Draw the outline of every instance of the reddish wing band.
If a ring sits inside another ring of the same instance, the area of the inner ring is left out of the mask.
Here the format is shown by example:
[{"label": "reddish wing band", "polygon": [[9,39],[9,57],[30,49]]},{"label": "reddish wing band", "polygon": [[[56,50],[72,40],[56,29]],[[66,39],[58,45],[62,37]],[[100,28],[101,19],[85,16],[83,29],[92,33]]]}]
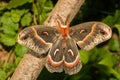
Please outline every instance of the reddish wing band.
[{"label": "reddish wing band", "polygon": [[23,45],[27,47],[40,55],[45,54],[47,54],[48,51],[52,45],[52,43],[56,41],[60,34],[58,30],[59,29],[44,26],[40,25],[35,25],[37,26],[33,26],[25,28],[24,30],[19,33],[18,38],[18,42]]},{"label": "reddish wing band", "polygon": [[[40,55],[49,53],[48,54],[48,57],[46,65],[46,68],[51,72],[62,72],[63,70],[64,69],[67,74],[71,75],[76,73],[80,71],[81,67],[82,67],[80,57],[76,44],[77,43],[79,47],[86,50],[90,50],[91,49],[98,44],[104,41],[109,39],[111,36],[112,32],[110,28],[106,25],[100,22],[88,22],[80,24],[70,28],[68,31],[68,26],[62,26],[60,23],[60,21],[58,21],[59,25],[60,26],[62,31],[60,31],[57,29],[53,27],[39,26],[34,26],[26,28],[22,31],[19,33],[18,38],[18,42],[23,45],[27,47]],[[67,29],[65,29],[66,27]]]},{"label": "reddish wing band", "polygon": [[69,33],[72,38],[76,41],[79,47],[85,50],[89,50],[96,46],[98,44],[107,40],[111,38],[112,31],[111,31],[110,27],[103,23],[99,22],[88,22],[84,23],[74,26],[70,28],[70,33]]},{"label": "reddish wing band", "polygon": [[61,48],[62,44],[62,41],[61,36],[60,36],[57,41],[53,43],[53,45],[50,50],[48,54],[47,62],[46,65],[45,65],[49,72],[50,71],[51,73],[56,72],[62,72],[63,70],[63,63],[64,59],[62,51],[62,46]]},{"label": "reddish wing band", "polygon": [[76,43],[71,37],[68,37],[66,40],[66,50],[64,54],[65,59],[64,60],[64,67],[65,73],[69,74],[70,75],[78,73],[81,69],[82,65],[81,62],[80,57]]}]

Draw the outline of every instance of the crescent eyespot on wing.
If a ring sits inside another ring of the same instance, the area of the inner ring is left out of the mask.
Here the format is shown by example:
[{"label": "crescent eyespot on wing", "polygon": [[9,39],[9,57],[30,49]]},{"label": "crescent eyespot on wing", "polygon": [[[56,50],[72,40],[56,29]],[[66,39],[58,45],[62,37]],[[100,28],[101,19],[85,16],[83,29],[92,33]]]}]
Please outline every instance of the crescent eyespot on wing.
[{"label": "crescent eyespot on wing", "polygon": [[79,52],[76,44],[75,40],[70,37],[69,36],[66,40],[66,51],[64,53],[64,58],[65,56],[64,63],[64,67],[65,73],[70,74],[68,75],[72,75],[77,73],[81,70],[82,66],[82,65]]},{"label": "crescent eyespot on wing", "polygon": [[45,65],[49,72],[50,71],[51,73],[56,72],[62,72],[63,70],[63,62],[64,60],[62,46],[62,40],[61,35],[57,40],[57,41],[53,43],[53,45],[50,49],[48,53],[48,57],[47,60],[46,65]]},{"label": "crescent eyespot on wing", "polygon": [[43,54],[46,54],[47,53],[49,49],[52,45],[53,42],[56,41],[59,36],[59,33],[57,29],[52,27],[48,27],[40,25],[38,25],[34,26],[28,27],[21,31],[18,35],[18,43],[19,43],[27,47],[35,52],[41,54],[39,55]]},{"label": "crescent eyespot on wing", "polygon": [[75,39],[75,40],[80,48],[84,49],[85,50],[89,50],[96,46],[98,44],[107,40],[111,38],[112,32],[110,27],[103,23],[99,22],[87,22],[85,23],[84,23],[74,26],[70,28],[70,33],[69,33],[72,38]]}]

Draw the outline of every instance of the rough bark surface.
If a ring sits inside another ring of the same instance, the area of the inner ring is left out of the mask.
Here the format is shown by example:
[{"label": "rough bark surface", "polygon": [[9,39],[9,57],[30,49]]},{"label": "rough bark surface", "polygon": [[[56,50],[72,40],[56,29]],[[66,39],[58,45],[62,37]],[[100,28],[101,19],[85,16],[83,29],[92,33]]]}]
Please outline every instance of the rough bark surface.
[{"label": "rough bark surface", "polygon": [[[39,58],[31,54],[30,51],[29,52],[25,54],[23,58],[19,64],[10,80],[36,80],[38,76],[42,70],[46,62],[47,55],[46,57],[43,57]],[[67,21],[66,20],[68,16],[69,15],[70,15],[69,22],[71,22],[73,18],[74,18],[82,4],[83,4],[85,0],[59,0],[56,5],[54,9],[52,11],[47,19],[44,23],[44,25],[53,26],[57,25],[56,24],[56,19],[58,19],[58,14],[62,19],[63,21]]]},{"label": "rough bark surface", "polygon": [[69,20],[69,22],[71,22],[79,10],[81,6],[84,2],[86,0],[58,0],[57,4],[56,5],[52,11],[47,19],[44,23],[45,25],[50,26],[56,26],[56,19],[60,19],[58,17],[59,15],[62,19],[64,23],[69,15],[70,15]]}]

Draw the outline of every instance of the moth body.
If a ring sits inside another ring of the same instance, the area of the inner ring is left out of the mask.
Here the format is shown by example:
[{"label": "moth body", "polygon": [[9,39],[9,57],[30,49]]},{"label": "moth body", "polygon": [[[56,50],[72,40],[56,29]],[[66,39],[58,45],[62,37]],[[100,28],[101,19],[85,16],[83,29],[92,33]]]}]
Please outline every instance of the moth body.
[{"label": "moth body", "polygon": [[55,72],[59,72],[66,71],[64,72],[70,75],[78,73],[81,69],[82,66],[79,52],[78,51],[77,44],[81,49],[88,50],[89,50],[93,48],[100,43],[105,41],[111,38],[112,32],[110,27],[103,23],[99,22],[88,22],[80,24],[74,26],[69,28],[69,23],[67,22],[66,24],[62,24],[61,21],[57,20],[57,25],[59,28],[52,27],[41,25],[39,25],[28,27],[21,31],[18,36],[18,42],[23,45],[27,47],[31,50],[35,52],[39,55],[48,54],[47,57],[47,61],[45,65],[49,72],[50,71],[51,73]]}]

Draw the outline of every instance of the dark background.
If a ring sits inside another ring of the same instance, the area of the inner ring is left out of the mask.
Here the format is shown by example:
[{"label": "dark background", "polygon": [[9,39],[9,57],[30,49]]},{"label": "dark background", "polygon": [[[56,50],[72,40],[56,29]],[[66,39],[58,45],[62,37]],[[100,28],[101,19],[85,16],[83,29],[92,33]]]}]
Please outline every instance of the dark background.
[{"label": "dark background", "polygon": [[[93,49],[89,51],[85,51],[80,49],[79,50],[81,57],[83,67],[79,73],[71,76],[68,75],[63,72],[61,73],[50,73],[44,68],[42,72],[38,78],[38,80],[120,80],[120,0],[86,0],[85,2],[74,19],[71,24],[71,26],[74,25],[89,21],[100,21],[105,23],[110,26],[113,32],[112,37],[111,39],[97,46]],[[17,36],[20,31],[26,27],[31,26],[29,25],[43,24],[43,23],[49,14],[50,12],[54,7],[57,1],[58,0],[0,0],[0,80],[5,80],[10,78],[18,64],[27,50],[28,49],[22,46],[17,43]]]}]

